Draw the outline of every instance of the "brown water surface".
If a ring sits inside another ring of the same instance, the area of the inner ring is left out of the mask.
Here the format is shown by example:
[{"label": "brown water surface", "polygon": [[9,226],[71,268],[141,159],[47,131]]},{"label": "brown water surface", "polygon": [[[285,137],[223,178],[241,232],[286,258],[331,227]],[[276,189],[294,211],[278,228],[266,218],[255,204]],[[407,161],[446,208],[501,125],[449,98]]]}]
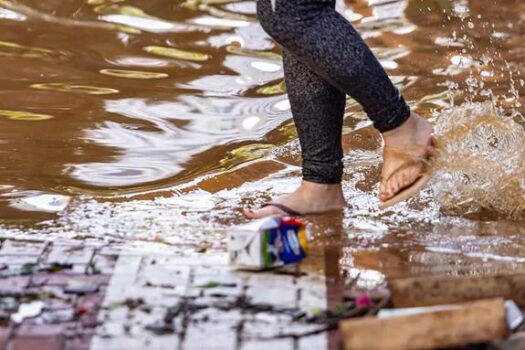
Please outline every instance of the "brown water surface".
[{"label": "brown water surface", "polygon": [[[300,182],[299,150],[284,89],[279,47],[265,35],[255,18],[255,1],[215,0],[80,0],[64,1],[0,0],[0,127],[1,131],[0,204],[3,237],[70,237],[111,240],[152,240],[191,247],[204,241],[221,250],[227,226],[242,221],[239,208],[243,205],[257,205],[273,196],[291,191]],[[359,29],[414,109],[435,121],[446,106],[460,112],[468,101],[488,101],[502,109],[498,112],[522,126],[525,53],[525,2],[518,0],[368,0],[338,2],[338,9]],[[350,204],[343,217],[328,215],[307,218],[316,242],[337,247],[340,267],[349,277],[360,273],[365,288],[382,283],[383,277],[433,273],[464,274],[522,267],[525,263],[524,224],[518,215],[509,219],[489,206],[446,211],[434,192],[443,188],[435,185],[416,199],[381,213],[376,206],[380,164],[380,141],[358,106],[349,99],[345,124],[345,194]],[[54,212],[70,199],[69,207],[59,215]]]}]

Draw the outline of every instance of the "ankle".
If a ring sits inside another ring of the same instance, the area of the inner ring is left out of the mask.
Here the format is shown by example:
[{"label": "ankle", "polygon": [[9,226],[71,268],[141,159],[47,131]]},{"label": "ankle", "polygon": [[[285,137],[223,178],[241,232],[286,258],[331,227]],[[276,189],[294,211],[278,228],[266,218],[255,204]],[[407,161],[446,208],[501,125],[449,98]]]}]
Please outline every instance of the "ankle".
[{"label": "ankle", "polygon": [[304,180],[303,180],[301,184],[301,187],[305,189],[316,191],[334,191],[341,188],[341,183],[333,184],[325,184],[312,182]]},{"label": "ankle", "polygon": [[403,124],[397,128],[384,133],[382,135],[386,145],[391,144],[395,145],[398,144],[405,144],[413,142],[417,142],[421,138],[425,139],[431,135],[433,131],[432,125],[424,118],[415,113],[412,113],[408,120]]},{"label": "ankle", "polygon": [[382,133],[383,138],[387,141],[394,141],[401,138],[405,138],[407,134],[413,133],[416,129],[417,131],[418,117],[420,117],[413,113],[411,113],[410,117],[402,124],[396,128]]},{"label": "ankle", "polygon": [[305,181],[303,181],[299,189],[301,196],[306,200],[320,200],[324,198],[333,198],[338,196],[342,196],[342,186],[340,183],[336,184],[322,184]]}]

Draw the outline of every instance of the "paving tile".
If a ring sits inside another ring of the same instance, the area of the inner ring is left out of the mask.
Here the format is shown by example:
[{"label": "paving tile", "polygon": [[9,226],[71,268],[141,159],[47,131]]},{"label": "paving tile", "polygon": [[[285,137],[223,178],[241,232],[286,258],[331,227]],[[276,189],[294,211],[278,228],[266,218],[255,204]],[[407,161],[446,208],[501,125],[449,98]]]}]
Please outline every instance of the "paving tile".
[{"label": "paving tile", "polygon": [[193,271],[191,284],[189,287],[188,293],[200,295],[199,294],[207,296],[221,296],[238,297],[243,293],[244,285],[244,280],[241,275],[233,273],[227,269],[212,269],[194,268]]},{"label": "paving tile", "polygon": [[304,311],[308,311],[314,308],[318,308],[325,309],[327,305],[326,297],[327,293],[326,282],[324,277],[318,276],[305,276],[297,279],[296,284],[297,288],[300,290],[299,297],[298,305],[299,309]]},{"label": "paving tile", "polygon": [[36,264],[39,260],[40,255],[1,255],[0,258],[0,265],[6,265],[10,267],[8,268],[16,268],[26,264]]},{"label": "paving tile", "polygon": [[5,240],[0,249],[0,256],[9,255],[27,255],[40,256],[45,248],[46,244],[45,242],[18,241],[14,240]]},{"label": "paving tile", "polygon": [[[148,326],[163,320],[166,312],[166,308],[161,308],[157,307],[151,311],[147,312],[138,308],[129,311],[128,316],[128,329],[127,331],[130,336],[140,337],[146,335],[152,336],[155,334],[145,328]],[[179,322],[172,323],[177,326],[173,333],[174,334],[181,334],[183,329],[182,324],[182,320],[178,319]]]},{"label": "paving tile", "polygon": [[[91,349],[97,350],[162,349],[238,349],[238,339],[242,340],[242,349],[274,348],[279,349],[294,349],[299,343],[288,338],[261,341],[261,337],[270,337],[286,333],[299,334],[317,329],[319,325],[306,325],[292,322],[292,315],[284,313],[260,312],[253,314],[239,309],[225,310],[219,306],[230,306],[245,293],[252,303],[299,311],[298,306],[310,307],[326,303],[324,280],[312,277],[308,281],[289,275],[271,273],[244,273],[230,270],[222,256],[207,259],[188,256],[179,256],[162,253],[158,255],[132,248],[129,254],[120,255],[114,266],[112,276],[107,288],[107,292],[97,318],[101,324],[97,327]],[[159,336],[146,329],[146,325],[162,321],[168,307],[178,305],[183,299],[197,307],[191,314],[175,318],[175,333],[163,336]],[[324,346],[323,339],[311,337],[312,344]],[[244,325],[243,334],[238,334],[241,321]],[[179,335],[183,335],[183,343],[179,345]],[[128,307],[130,302],[137,303],[136,307]],[[98,299],[92,302],[98,304]],[[112,251],[108,248],[105,253]]]},{"label": "paving tile", "polygon": [[44,261],[43,262],[47,264],[78,264],[87,265],[91,260],[93,256],[95,249],[91,247],[78,246],[70,245],[61,245],[53,244],[45,255]]},{"label": "paving tile", "polygon": [[69,339],[66,339],[65,344],[65,349],[68,350],[90,350],[91,342],[92,338],[91,335],[87,335],[89,336],[76,336]]},{"label": "paving tile", "polygon": [[148,335],[150,336],[134,337],[122,337],[108,338],[94,337],[91,344],[91,350],[143,350],[147,349],[154,350],[175,350],[179,349],[179,338],[175,335],[164,335],[156,336]]},{"label": "paving tile", "polygon": [[237,349],[237,342],[236,325],[217,323],[201,323],[197,324],[192,324],[187,327],[182,349],[187,350],[200,349],[204,350],[211,349]]},{"label": "paving tile", "polygon": [[186,289],[189,283],[190,267],[180,264],[179,259],[170,257],[162,257],[156,258],[154,257],[144,258],[137,280],[137,284],[142,285],[167,286]]},{"label": "paving tile", "polygon": [[36,325],[32,326],[26,325],[21,325],[17,330],[11,346],[13,350],[26,350],[30,349],[47,350],[60,350],[64,349],[64,327],[59,325],[58,326],[48,325]]},{"label": "paving tile", "polygon": [[227,323],[227,322],[236,324],[241,321],[242,317],[241,309],[237,309],[225,311],[211,307],[205,309],[194,312],[191,316],[190,321],[205,322],[220,322]]},{"label": "paving tile", "polygon": [[297,350],[301,350],[322,349],[328,349],[329,344],[328,343],[328,333],[320,333],[322,334],[311,335],[313,336],[302,337],[298,339],[298,343]]},{"label": "paving tile", "polygon": [[101,306],[104,299],[104,291],[106,291],[102,288],[98,293],[92,293],[84,295],[79,296],[76,300],[75,305],[77,307],[81,307],[85,308],[89,310],[98,310]]},{"label": "paving tile", "polygon": [[106,245],[100,248],[96,253],[102,255],[106,256],[119,257],[121,254],[122,249],[122,245],[113,244],[111,245]]},{"label": "paving tile", "polygon": [[253,274],[247,282],[247,286],[246,295],[252,303],[257,304],[270,305],[287,308],[296,308],[298,301],[298,295],[297,288],[294,282],[294,278],[286,275],[280,275],[268,274]]},{"label": "paving tile", "polygon": [[279,322],[259,322],[245,321],[243,327],[243,339],[247,340],[251,339],[266,338],[270,338],[278,336],[285,332],[287,330],[288,324]]},{"label": "paving tile", "polygon": [[29,350],[33,349],[44,350],[60,350],[64,349],[63,339],[59,337],[50,337],[42,338],[32,337],[30,338],[16,338],[12,341],[11,350]]},{"label": "paving tile", "polygon": [[[294,350],[294,343],[293,339],[283,338],[285,339],[256,340],[251,340],[243,342],[241,346],[240,345],[240,350]],[[314,347],[309,349],[315,349]]]},{"label": "paving tile", "polygon": [[[90,268],[95,268],[99,273],[106,274],[110,274],[113,272],[116,262],[118,258],[117,256],[107,255],[103,255],[96,253],[91,262]],[[94,271],[89,271],[92,272]]]},{"label": "paving tile", "polygon": [[142,257],[138,256],[119,256],[109,283],[107,293],[102,305],[109,306],[115,303],[120,303],[131,296],[128,296],[130,288],[136,283],[137,275],[142,263]]},{"label": "paving tile", "polygon": [[8,343],[12,332],[12,328],[10,327],[0,327],[0,349],[5,349]]},{"label": "paving tile", "polygon": [[19,295],[23,293],[29,284],[30,280],[30,276],[15,276],[11,277],[5,278],[0,278],[0,296],[13,295]]},{"label": "paving tile", "polygon": [[67,285],[70,280],[80,281],[84,283],[95,284],[102,286],[108,284],[112,276],[102,274],[90,275],[75,273],[70,273],[67,271],[61,271],[54,273],[38,273],[33,276],[31,285],[34,286],[48,285],[49,286],[63,286]]},{"label": "paving tile", "polygon": [[81,327],[83,327],[83,329],[88,328],[94,328],[99,325],[98,317],[97,316],[97,312],[93,311],[88,311],[88,312],[80,316],[79,320],[80,322]]}]

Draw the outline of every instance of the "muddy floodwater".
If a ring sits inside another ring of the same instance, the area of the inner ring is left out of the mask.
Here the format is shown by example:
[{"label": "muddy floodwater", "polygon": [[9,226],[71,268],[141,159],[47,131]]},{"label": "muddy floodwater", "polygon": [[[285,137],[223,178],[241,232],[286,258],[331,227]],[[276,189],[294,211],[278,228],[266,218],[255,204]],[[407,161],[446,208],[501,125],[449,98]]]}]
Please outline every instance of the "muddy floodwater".
[{"label": "muddy floodwater", "polygon": [[[300,155],[285,90],[279,47],[264,34],[255,17],[255,1],[213,0],[70,0],[0,0],[0,233],[2,238],[41,239],[70,238],[120,243],[160,242],[179,248],[224,251],[226,227],[243,222],[240,207],[256,206],[274,196],[289,192],[300,183]],[[418,198],[382,212],[376,208],[382,144],[358,105],[349,98],[344,129],[345,165],[344,189],[349,205],[343,213],[307,217],[314,247],[305,265],[311,270],[332,276],[335,285],[360,273],[362,288],[380,285],[386,276],[476,274],[525,267],[525,224],[521,202],[525,184],[521,177],[524,159],[520,135],[502,141],[485,129],[482,140],[499,145],[478,170],[481,191],[454,192],[453,174],[439,176]],[[438,124],[442,118],[463,113],[475,102],[490,101],[489,119],[512,121],[512,128],[523,127],[525,80],[525,3],[520,0],[352,0],[337,3],[338,10],[356,26],[413,108]],[[511,166],[516,175],[511,192],[493,178],[507,157],[515,159]],[[467,158],[462,166],[456,156],[454,172],[473,163]],[[475,119],[472,128],[488,119]],[[479,149],[475,144],[471,149],[474,157]],[[444,121],[439,130],[448,130]]]}]

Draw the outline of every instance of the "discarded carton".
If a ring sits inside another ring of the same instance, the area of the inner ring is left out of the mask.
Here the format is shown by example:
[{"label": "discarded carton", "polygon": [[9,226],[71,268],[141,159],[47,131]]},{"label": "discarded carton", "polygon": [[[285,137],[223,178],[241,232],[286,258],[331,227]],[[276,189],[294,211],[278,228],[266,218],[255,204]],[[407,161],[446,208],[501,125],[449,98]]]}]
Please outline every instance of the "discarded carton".
[{"label": "discarded carton", "polygon": [[398,312],[404,315],[384,318],[373,317],[344,321],[340,323],[344,346],[345,350],[382,350],[439,349],[491,341],[505,337],[509,332],[509,321],[506,314],[507,309],[503,299],[488,299],[474,302],[450,305],[444,305],[411,312],[405,310]]},{"label": "discarded carton", "polygon": [[230,263],[231,266],[238,269],[259,270],[295,263],[300,261],[306,257],[307,243],[307,235],[303,221],[291,218],[282,219],[275,216],[261,219],[242,225],[231,228],[229,232],[228,246]]}]

